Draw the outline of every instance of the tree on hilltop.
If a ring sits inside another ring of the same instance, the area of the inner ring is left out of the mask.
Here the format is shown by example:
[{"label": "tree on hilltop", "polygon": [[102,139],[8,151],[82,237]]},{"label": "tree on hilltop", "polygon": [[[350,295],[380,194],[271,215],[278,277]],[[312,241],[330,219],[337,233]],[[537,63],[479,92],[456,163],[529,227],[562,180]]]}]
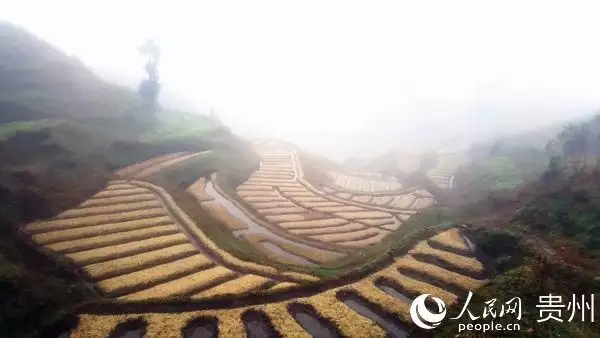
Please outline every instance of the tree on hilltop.
[{"label": "tree on hilltop", "polygon": [[147,58],[145,69],[147,74],[147,78],[141,81],[139,88],[139,93],[146,110],[152,113],[156,111],[158,105],[157,101],[160,89],[158,70],[158,65],[160,58],[160,49],[152,39],[148,39],[139,49],[140,54],[141,54]]}]

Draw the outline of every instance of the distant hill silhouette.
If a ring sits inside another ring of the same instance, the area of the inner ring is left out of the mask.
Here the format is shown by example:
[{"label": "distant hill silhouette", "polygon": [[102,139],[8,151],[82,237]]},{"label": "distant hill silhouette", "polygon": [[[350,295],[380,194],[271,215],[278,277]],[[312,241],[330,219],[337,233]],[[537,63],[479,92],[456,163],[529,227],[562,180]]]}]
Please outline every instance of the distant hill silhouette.
[{"label": "distant hill silhouette", "polygon": [[138,96],[131,91],[103,81],[86,68],[80,60],[67,56],[55,47],[33,35],[24,29],[11,23],[0,21],[0,122],[56,117],[86,118],[91,117],[113,117],[126,114]]}]

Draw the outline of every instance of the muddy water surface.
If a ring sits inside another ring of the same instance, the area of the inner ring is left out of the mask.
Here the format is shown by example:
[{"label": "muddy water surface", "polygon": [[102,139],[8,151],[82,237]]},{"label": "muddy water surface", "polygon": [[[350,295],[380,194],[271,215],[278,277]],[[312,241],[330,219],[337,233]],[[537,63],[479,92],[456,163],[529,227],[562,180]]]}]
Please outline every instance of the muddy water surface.
[{"label": "muddy water surface", "polygon": [[183,338],[215,338],[219,336],[218,329],[218,320],[215,318],[197,318],[189,323],[183,331]]},{"label": "muddy water surface", "polygon": [[246,311],[242,316],[242,320],[245,326],[247,335],[250,338],[267,338],[280,337],[280,335],[274,330],[273,326],[268,317],[264,314],[260,312],[256,311]]},{"label": "muddy water surface", "polygon": [[376,287],[377,287],[386,293],[399,300],[409,304],[412,303],[413,299],[403,293],[396,287],[390,283],[385,281],[378,281],[375,283]]},{"label": "muddy water surface", "polygon": [[401,338],[408,337],[409,331],[407,327],[397,318],[386,313],[376,306],[365,301],[359,296],[353,293],[338,293],[337,298],[349,307],[361,315],[370,319],[375,322],[385,330],[390,337],[397,337]]},{"label": "muddy water surface", "polygon": [[[247,234],[258,234],[263,235],[269,239],[273,239],[274,241],[292,245],[305,250],[313,250],[314,248],[307,245],[295,242],[274,233],[272,231],[256,222],[249,217],[237,206],[218,192],[214,187],[212,181],[208,181],[206,184],[206,191],[210,196],[214,198],[214,201],[206,203],[218,203],[227,209],[228,212],[234,217],[242,221],[246,225],[248,229],[235,231],[234,234],[238,237]],[[265,246],[266,249],[273,252],[274,255],[278,255],[279,257],[291,259],[300,262],[298,259],[305,261],[301,265],[315,265],[310,262],[298,256],[292,254],[271,243],[271,246]]]},{"label": "muddy water surface", "polygon": [[341,333],[337,329],[333,324],[318,315],[316,311],[310,306],[303,304],[296,303],[289,306],[289,312],[294,318],[308,333],[314,337],[333,338],[342,337]]}]

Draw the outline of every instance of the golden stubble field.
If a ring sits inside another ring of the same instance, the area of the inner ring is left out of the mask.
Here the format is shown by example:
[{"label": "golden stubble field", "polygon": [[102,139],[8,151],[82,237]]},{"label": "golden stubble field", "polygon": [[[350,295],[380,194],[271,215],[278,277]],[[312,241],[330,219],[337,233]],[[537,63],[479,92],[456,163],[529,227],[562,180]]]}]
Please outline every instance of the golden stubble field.
[{"label": "golden stubble field", "polygon": [[[93,310],[80,312],[78,326],[70,333],[70,337],[106,337],[113,334],[145,332],[146,337],[188,337],[195,331],[227,337],[254,336],[259,330],[271,336],[300,337],[326,332],[331,336],[341,335],[355,337],[396,335],[407,331],[411,324],[408,315],[409,300],[422,293],[434,294],[450,304],[469,290],[474,290],[485,282],[484,267],[475,257],[458,229],[450,229],[418,243],[403,256],[391,260],[370,273],[349,279],[325,280],[309,273],[299,273],[241,259],[222,249],[178,206],[168,192],[150,182],[138,180],[136,174],[162,169],[170,162],[193,154],[177,153],[144,162],[118,172],[124,179],[118,179],[77,207],[49,219],[28,224],[23,231],[48,254],[62,257],[71,263],[103,293],[114,301],[107,304],[111,314],[100,314]],[[359,200],[318,189],[304,181],[293,152],[270,149],[259,151],[262,160],[260,169],[237,189],[238,199],[219,195],[218,187],[211,188],[215,178],[200,178],[185,190],[189,196],[223,226],[265,251],[282,252],[289,265],[298,264],[297,256],[316,266],[343,257],[348,250],[375,245],[418,211],[414,202],[404,209],[389,207],[395,197],[379,196]],[[272,233],[252,232],[248,219],[268,229],[277,229]],[[414,190],[409,193],[424,199],[433,197],[423,190]],[[374,201],[385,197],[385,207]],[[132,313],[128,306],[136,306]]]}]

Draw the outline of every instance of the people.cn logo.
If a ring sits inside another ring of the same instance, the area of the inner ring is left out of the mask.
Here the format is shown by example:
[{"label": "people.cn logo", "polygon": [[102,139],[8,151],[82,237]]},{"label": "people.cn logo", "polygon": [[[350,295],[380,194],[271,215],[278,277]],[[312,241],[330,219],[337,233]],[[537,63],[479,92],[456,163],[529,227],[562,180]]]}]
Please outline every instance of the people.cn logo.
[{"label": "people.cn logo", "polygon": [[424,329],[432,329],[438,326],[445,317],[446,315],[446,306],[444,302],[439,298],[432,296],[431,298],[437,305],[438,309],[439,310],[435,313],[428,310],[425,304],[427,298],[431,294],[422,294],[413,300],[410,309],[410,313],[412,321],[418,326]]}]

